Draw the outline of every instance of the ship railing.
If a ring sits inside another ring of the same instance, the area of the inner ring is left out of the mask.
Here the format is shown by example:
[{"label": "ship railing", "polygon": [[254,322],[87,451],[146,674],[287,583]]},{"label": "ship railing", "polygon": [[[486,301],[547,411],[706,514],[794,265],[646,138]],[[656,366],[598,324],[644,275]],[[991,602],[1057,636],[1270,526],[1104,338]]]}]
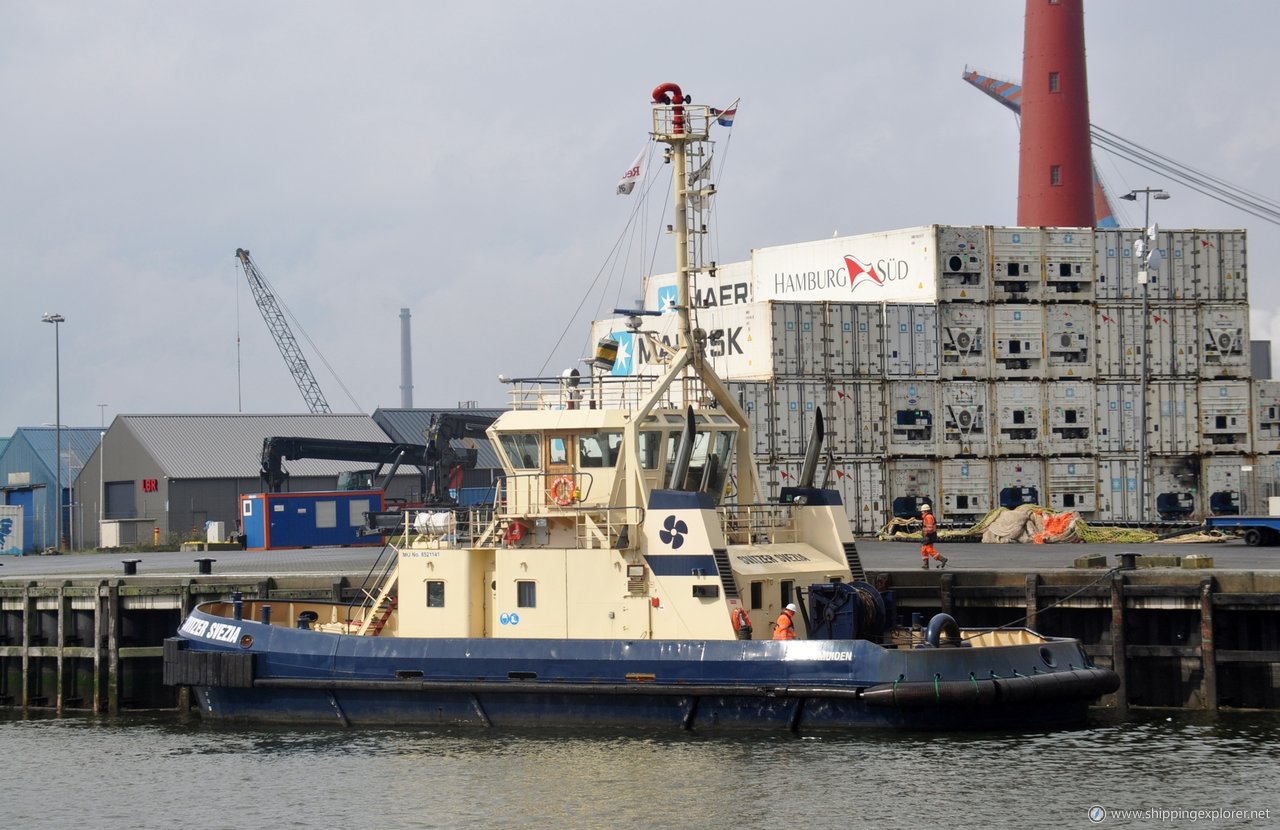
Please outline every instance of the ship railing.
[{"label": "ship railing", "polygon": [[719,508],[722,530],[728,544],[783,543],[798,541],[798,530],[795,523],[793,506],[773,503],[762,504],[724,505]]},{"label": "ship railing", "polygon": [[[494,535],[500,535],[510,543],[520,539],[511,539],[537,530],[538,522],[552,517],[572,520],[577,547],[585,548],[628,548],[635,545],[639,535],[633,530],[643,522],[644,510],[641,506],[583,503],[592,491],[594,478],[589,472],[577,471],[564,473],[570,488],[567,493],[553,489],[554,482],[562,477],[543,471],[505,476],[498,484],[495,504],[500,507],[495,516]],[[557,496],[561,497],[563,504],[557,501]]]},{"label": "ship railing", "polygon": [[[563,378],[538,378],[509,380],[510,408],[520,410],[636,410],[648,399],[660,377],[656,375],[618,376],[594,374],[586,378],[575,376],[570,380]],[[665,409],[681,409],[690,405],[697,407],[712,405],[714,399],[706,385],[694,374],[686,374],[668,387],[656,406]]]}]

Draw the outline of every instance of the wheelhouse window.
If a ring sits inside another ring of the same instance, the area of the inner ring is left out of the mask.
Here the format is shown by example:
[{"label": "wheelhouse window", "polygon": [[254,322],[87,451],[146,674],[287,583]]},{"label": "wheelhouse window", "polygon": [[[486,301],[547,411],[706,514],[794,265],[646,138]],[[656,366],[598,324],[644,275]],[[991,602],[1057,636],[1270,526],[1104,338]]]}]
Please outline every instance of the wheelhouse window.
[{"label": "wheelhouse window", "polygon": [[538,434],[530,433],[526,434],[500,434],[500,443],[515,469],[536,469],[539,465],[541,453]]},{"label": "wheelhouse window", "polygon": [[639,438],[640,442],[639,451],[641,468],[647,470],[655,470],[659,467],[663,434],[656,431],[641,432]]},{"label": "wheelhouse window", "polygon": [[445,583],[441,580],[427,580],[425,584],[426,586],[426,606],[430,608],[441,608],[445,606]]},{"label": "wheelhouse window", "polygon": [[763,582],[757,581],[753,581],[750,585],[750,608],[753,610],[761,609],[763,606]]},{"label": "wheelhouse window", "polygon": [[618,459],[618,451],[622,442],[622,432],[601,432],[579,436],[579,468],[597,468],[614,467]]},{"label": "wheelhouse window", "polygon": [[522,580],[516,582],[517,592],[517,607],[522,608],[532,608],[536,607],[536,583],[532,581]]},{"label": "wheelhouse window", "polygon": [[549,452],[548,461],[550,465],[568,465],[568,453],[567,442],[564,437],[557,436],[548,439]]}]

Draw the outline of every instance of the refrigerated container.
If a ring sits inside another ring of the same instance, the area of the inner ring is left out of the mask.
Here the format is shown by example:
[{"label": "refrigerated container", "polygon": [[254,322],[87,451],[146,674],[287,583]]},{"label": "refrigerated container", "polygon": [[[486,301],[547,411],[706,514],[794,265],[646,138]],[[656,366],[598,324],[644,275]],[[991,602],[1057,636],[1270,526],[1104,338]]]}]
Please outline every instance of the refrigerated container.
[{"label": "refrigerated container", "polygon": [[996,301],[1037,302],[1043,299],[1044,280],[1042,231],[1038,228],[991,227],[989,237],[989,247],[992,259],[991,274],[991,300]]},{"label": "refrigerated container", "polygon": [[827,405],[824,410],[827,418],[826,444],[836,455],[883,455],[887,448],[885,382],[878,380],[864,381],[832,380],[826,394]]},{"label": "refrigerated container", "polygon": [[1245,230],[1214,230],[1184,229],[1164,231],[1160,235],[1160,242],[1167,252],[1174,287],[1182,286],[1188,293],[1187,298],[1203,301],[1248,301]]},{"label": "refrigerated container", "polygon": [[1147,371],[1150,378],[1182,378],[1198,376],[1197,310],[1190,304],[1149,303],[1146,330],[1144,331],[1141,305],[1133,303],[1099,303],[1096,307],[1097,376],[1101,379],[1138,379],[1143,372],[1143,343],[1148,342]]},{"label": "refrigerated container", "polygon": [[1096,432],[1096,451],[1101,454],[1119,454],[1139,451],[1144,424],[1140,421],[1141,409],[1141,387],[1138,382],[1099,382],[1095,388],[1097,409]]},{"label": "refrigerated container", "polygon": [[992,406],[996,420],[993,451],[994,455],[1023,455],[1042,454],[1046,448],[1044,438],[1045,420],[1044,399],[1042,385],[1039,381],[998,381],[991,384]]},{"label": "refrigerated container", "polygon": [[1200,375],[1205,378],[1246,378],[1251,377],[1249,327],[1249,306],[1245,303],[1205,303],[1198,308],[1200,359]]},{"label": "refrigerated container", "polygon": [[1192,382],[1158,381],[1147,384],[1147,448],[1150,453],[1174,455],[1200,452],[1200,427],[1197,384]]},{"label": "refrigerated container", "polygon": [[[769,304],[769,325],[771,341],[772,371],[777,375],[800,376],[824,376],[828,369],[828,354],[824,305],[820,303],[776,302]],[[705,313],[699,315],[700,321]]]},{"label": "refrigerated container", "polygon": [[1098,475],[1096,459],[1084,457],[1046,459],[1048,491],[1048,506],[1058,511],[1073,511],[1086,518],[1092,518],[1098,507]]},{"label": "refrigerated container", "polygon": [[1098,507],[1096,513],[1098,521],[1123,523],[1139,521],[1146,518],[1146,512],[1139,509],[1139,480],[1141,465],[1136,455],[1125,454],[1098,457]]},{"label": "refrigerated container", "polygon": [[988,229],[984,226],[936,226],[936,242],[939,255],[939,300],[945,302],[986,302],[990,296],[990,259],[987,246]]},{"label": "refrigerated container", "polygon": [[830,344],[828,362],[831,376],[837,379],[848,378],[881,378],[884,373],[884,351],[883,306],[875,303],[833,303],[826,304],[826,329]]},{"label": "refrigerated container", "polygon": [[837,460],[827,484],[840,493],[854,533],[858,535],[875,535],[888,520],[885,484],[885,460],[881,457],[847,457]]},{"label": "refrigerated container", "polygon": [[1250,439],[1250,409],[1251,401],[1249,381],[1236,381],[1201,381],[1198,385],[1199,415],[1201,424],[1200,447],[1203,453],[1231,452],[1246,453],[1253,451]]},{"label": "refrigerated container", "polygon": [[827,408],[827,384],[821,379],[777,379],[772,382],[771,413],[770,421],[773,431],[772,448],[781,456],[804,454],[814,425],[818,408]]},{"label": "refrigerated container", "polygon": [[1080,303],[1059,303],[1046,306],[1044,320],[1044,340],[1046,357],[1046,377],[1052,379],[1083,379],[1096,377],[1095,350],[1095,312],[1092,304]]},{"label": "refrigerated container", "polygon": [[1025,504],[1044,505],[1045,494],[1044,461],[1039,458],[1004,458],[995,460],[995,484],[994,489],[997,506],[1012,509]]},{"label": "refrigerated container", "polygon": [[924,455],[933,456],[937,454],[942,422],[938,382],[930,380],[912,380],[908,381],[890,381],[886,383],[887,442],[889,455]]},{"label": "refrigerated container", "polygon": [[939,306],[939,329],[941,358],[940,377],[947,378],[986,379],[990,377],[989,325],[989,306],[981,303],[944,303]]},{"label": "refrigerated container", "polygon": [[1095,279],[1095,250],[1094,231],[1090,228],[1044,228],[1043,241],[1045,284],[1044,292],[1046,300],[1086,301],[1093,299]]},{"label": "refrigerated container", "polygon": [[939,370],[938,306],[931,305],[891,303],[884,306],[885,318],[884,328],[885,338],[885,374],[889,377],[912,377],[937,378]]},{"label": "refrigerated container", "polygon": [[1094,233],[1096,279],[1095,284],[1095,298],[1100,302],[1126,300],[1141,296],[1137,292],[1135,256],[1132,243],[1142,232],[1130,229],[1099,229]]},{"label": "refrigerated container", "polygon": [[1280,453],[1280,380],[1255,380],[1251,382],[1252,388],[1252,446],[1257,453]]},{"label": "refrigerated container", "polygon": [[727,385],[749,422],[753,441],[752,454],[759,457],[767,457],[773,453],[772,437],[773,433],[771,396],[772,392],[771,383],[764,381],[730,381]]},{"label": "refrigerated container", "polygon": [[937,462],[933,459],[895,458],[890,457],[886,465],[887,493],[891,518],[920,518],[920,505],[927,504],[936,507],[939,491],[937,477]]},{"label": "refrigerated container", "polygon": [[1179,456],[1154,456],[1149,459],[1150,498],[1154,504],[1156,514],[1160,519],[1168,521],[1191,521],[1202,515],[1202,506],[1198,497],[1201,487],[1199,456],[1195,455]]},{"label": "refrigerated container", "polygon": [[940,384],[943,429],[938,451],[942,457],[967,456],[988,456],[991,452],[989,417],[990,409],[988,384],[984,381],[949,381]]},{"label": "refrigerated container", "polygon": [[1085,455],[1096,453],[1095,435],[1097,419],[1095,385],[1088,381],[1054,381],[1044,385],[1046,418],[1048,426],[1045,441],[1045,450],[1048,455]]},{"label": "refrigerated container", "polygon": [[992,508],[992,465],[990,460],[985,458],[968,459],[949,459],[940,461],[941,485],[941,497],[938,518],[949,523],[973,523],[984,517]]},{"label": "refrigerated container", "polygon": [[1203,456],[1201,460],[1201,479],[1205,496],[1204,507],[1208,515],[1242,515],[1248,482],[1254,470],[1254,457],[1242,454],[1233,455]]},{"label": "refrigerated container", "polygon": [[991,322],[993,346],[993,378],[1032,378],[1039,379],[1045,377],[1046,368],[1044,358],[1044,306],[1025,304],[998,304],[991,307]]}]

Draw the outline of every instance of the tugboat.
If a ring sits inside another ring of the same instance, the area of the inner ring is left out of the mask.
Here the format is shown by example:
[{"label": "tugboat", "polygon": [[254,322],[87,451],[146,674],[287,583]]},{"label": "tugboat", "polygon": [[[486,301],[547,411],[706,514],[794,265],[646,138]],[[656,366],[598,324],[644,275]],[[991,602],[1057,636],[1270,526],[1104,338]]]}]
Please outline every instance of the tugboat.
[{"label": "tugboat", "polygon": [[690,177],[708,156],[714,109],[692,103],[677,85],[666,82],[652,92],[652,139],[666,145],[674,176],[677,301],[679,338],[673,343],[643,329],[654,310],[624,311],[636,336],[647,336],[665,369],[657,377],[612,376],[617,343],[601,342],[588,372],[510,382],[513,406],[487,430],[505,471],[492,506],[406,511],[387,548],[387,560],[355,603],[242,598],[200,604],[165,644],[165,682],[192,687],[201,713],[215,718],[371,725],[429,724],[773,729],[803,732],[871,727],[1021,730],[1080,726],[1092,702],[1119,687],[1115,673],[1092,665],[1080,642],[1019,628],[963,629],[946,613],[914,628],[896,625],[893,596],[868,584],[839,494],[815,481],[823,440],[823,417],[817,416],[800,478],[773,503],[760,498],[748,419],[706,358],[708,336],[693,325],[691,285],[705,270],[691,237],[713,188]]}]

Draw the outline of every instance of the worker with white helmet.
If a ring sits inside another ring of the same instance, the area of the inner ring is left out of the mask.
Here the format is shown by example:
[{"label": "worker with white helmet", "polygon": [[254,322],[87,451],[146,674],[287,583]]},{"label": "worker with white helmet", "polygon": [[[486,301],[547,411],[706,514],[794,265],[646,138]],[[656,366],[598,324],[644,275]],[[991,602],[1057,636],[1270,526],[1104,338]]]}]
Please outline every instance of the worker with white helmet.
[{"label": "worker with white helmet", "polygon": [[788,603],[774,625],[773,640],[792,640],[796,639],[796,633],[793,619],[797,610],[797,606],[793,603]]},{"label": "worker with white helmet", "polygon": [[920,506],[922,522],[922,544],[921,548],[922,568],[928,569],[930,556],[937,560],[940,569],[945,567],[948,560],[945,556],[940,555],[934,545],[937,540],[937,521],[931,511],[930,505],[926,503]]}]

